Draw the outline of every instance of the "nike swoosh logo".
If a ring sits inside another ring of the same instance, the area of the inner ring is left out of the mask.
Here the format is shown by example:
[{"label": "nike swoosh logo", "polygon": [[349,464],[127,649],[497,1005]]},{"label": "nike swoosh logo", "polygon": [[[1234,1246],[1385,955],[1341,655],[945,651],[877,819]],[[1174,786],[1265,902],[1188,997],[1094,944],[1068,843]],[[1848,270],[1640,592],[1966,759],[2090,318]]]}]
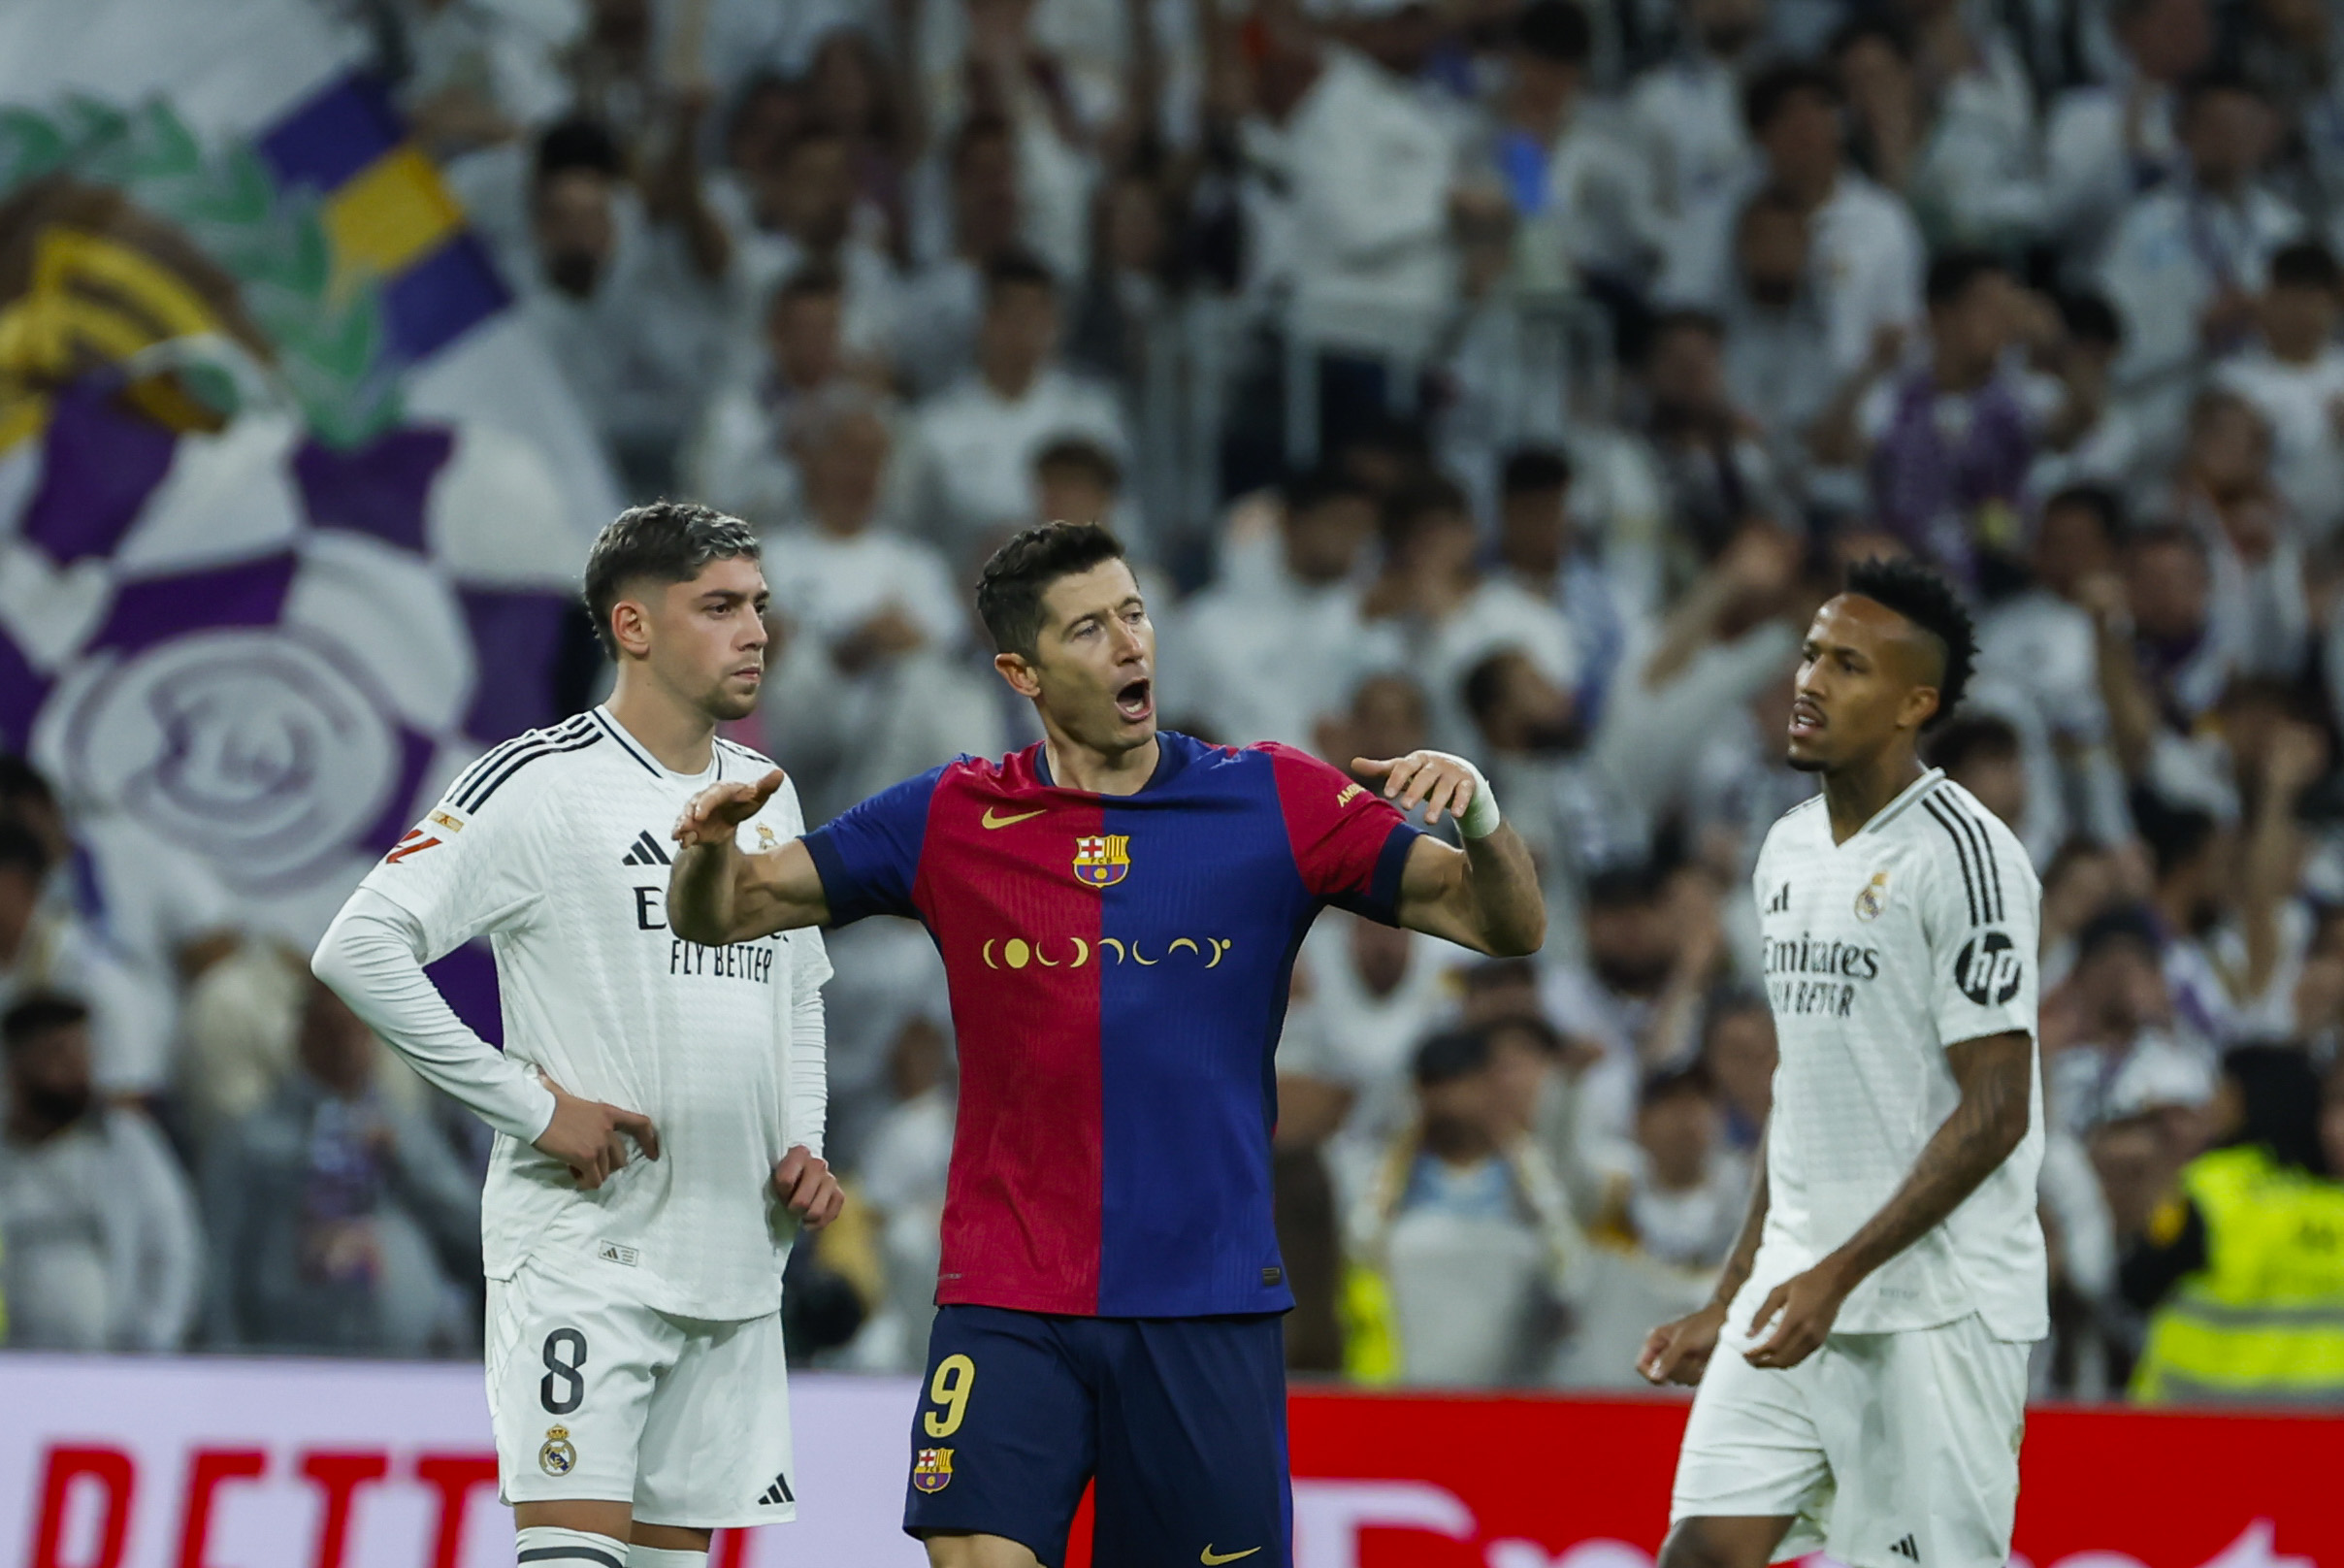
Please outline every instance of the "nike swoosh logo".
[{"label": "nike swoosh logo", "polygon": [[1208,1568],[1216,1568],[1220,1565],[1237,1561],[1255,1554],[1263,1549],[1257,1547],[1240,1552],[1217,1554],[1209,1545],[1201,1552],[1200,1561]]},{"label": "nike swoosh logo", "polygon": [[1016,815],[997,816],[993,808],[988,807],[981,818],[982,826],[988,829],[1000,829],[1046,813],[1048,808],[1041,808]]}]

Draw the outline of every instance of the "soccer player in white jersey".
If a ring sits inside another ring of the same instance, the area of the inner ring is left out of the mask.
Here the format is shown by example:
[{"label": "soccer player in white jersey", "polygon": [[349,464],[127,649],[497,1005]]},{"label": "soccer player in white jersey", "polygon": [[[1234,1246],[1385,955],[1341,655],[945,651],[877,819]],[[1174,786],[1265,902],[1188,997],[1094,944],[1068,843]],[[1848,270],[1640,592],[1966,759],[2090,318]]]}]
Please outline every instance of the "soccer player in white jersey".
[{"label": "soccer player in white jersey", "polygon": [[1780,1044],[1763,1167],[1742,1233],[1709,1304],[1649,1335],[1638,1364],[1648,1380],[1700,1385],[1683,1441],[1660,1568],[1755,1568],[1820,1548],[1852,1568],[2002,1568],[2010,1552],[2029,1347],[2046,1332],[2046,1258],[2035,1199],[2042,1140],[2035,1033],[2038,885],[2017,838],[1963,789],[1917,760],[1919,735],[1952,713],[1970,672],[1975,644],[1970,619],[1942,579],[1912,564],[1864,562],[1814,617],[1804,646],[1787,737],[1790,766],[1822,775],[1821,794],[1783,815],[1769,834],[1755,869],[1766,980]]},{"label": "soccer player in white jersey", "polygon": [[[706,948],[675,937],[664,919],[669,824],[701,788],[771,772],[769,760],[717,736],[717,724],[751,712],[763,674],[765,590],[756,539],[741,522],[700,506],[664,502],[624,512],[596,540],[585,571],[586,602],[618,675],[607,704],[493,749],[466,770],[354,893],[320,944],[313,969],[430,1079],[497,1129],[483,1203],[489,1402],[505,1500],[513,1505],[525,1568],[704,1568],[713,1528],[790,1519],[796,1499],[780,1307],[782,1268],[793,1232],[832,1220],[841,1195],[821,1155],[827,1086],[820,987],[831,972],[815,931]],[[457,1020],[420,966],[481,933],[492,941],[502,992],[505,1051],[499,1053]],[[796,792],[786,784],[737,830],[744,849],[771,849],[805,831]]]}]

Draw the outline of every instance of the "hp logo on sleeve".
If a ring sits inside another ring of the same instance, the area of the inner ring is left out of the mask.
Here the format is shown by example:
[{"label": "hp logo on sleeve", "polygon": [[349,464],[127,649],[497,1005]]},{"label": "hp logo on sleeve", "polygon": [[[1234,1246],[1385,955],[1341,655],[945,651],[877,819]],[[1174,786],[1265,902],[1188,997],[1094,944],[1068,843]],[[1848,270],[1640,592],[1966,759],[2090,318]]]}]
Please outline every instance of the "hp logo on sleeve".
[{"label": "hp logo on sleeve", "polygon": [[2006,934],[1997,930],[1972,938],[1962,950],[1956,963],[1956,980],[1965,996],[1977,1006],[1998,1005],[2009,1002],[2019,991],[2022,977],[2022,959]]}]

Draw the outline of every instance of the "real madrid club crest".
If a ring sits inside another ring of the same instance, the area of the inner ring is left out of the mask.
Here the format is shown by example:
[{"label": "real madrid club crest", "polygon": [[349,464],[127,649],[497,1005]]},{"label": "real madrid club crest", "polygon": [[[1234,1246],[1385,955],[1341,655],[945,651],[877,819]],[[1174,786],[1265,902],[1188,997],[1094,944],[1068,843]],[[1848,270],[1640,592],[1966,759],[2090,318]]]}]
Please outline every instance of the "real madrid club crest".
[{"label": "real madrid club crest", "polygon": [[953,1478],[952,1464],[953,1449],[919,1449],[911,1478],[913,1488],[924,1493],[933,1493],[944,1489]]},{"label": "real madrid club crest", "polygon": [[778,837],[767,824],[758,823],[755,827],[759,852],[770,852],[778,847]]},{"label": "real madrid club crest", "polygon": [[1120,883],[1129,873],[1128,835],[1107,834],[1077,837],[1072,867],[1079,881],[1093,887],[1103,888]]},{"label": "real madrid club crest", "polygon": [[539,1466],[547,1475],[558,1477],[566,1475],[572,1470],[576,1462],[576,1451],[565,1426],[556,1423],[547,1429],[545,1442],[540,1449],[538,1458]]},{"label": "real madrid club crest", "polygon": [[1887,905],[1889,874],[1886,869],[1874,871],[1870,881],[1854,899],[1854,913],[1858,919],[1868,922],[1875,920],[1883,913]]}]

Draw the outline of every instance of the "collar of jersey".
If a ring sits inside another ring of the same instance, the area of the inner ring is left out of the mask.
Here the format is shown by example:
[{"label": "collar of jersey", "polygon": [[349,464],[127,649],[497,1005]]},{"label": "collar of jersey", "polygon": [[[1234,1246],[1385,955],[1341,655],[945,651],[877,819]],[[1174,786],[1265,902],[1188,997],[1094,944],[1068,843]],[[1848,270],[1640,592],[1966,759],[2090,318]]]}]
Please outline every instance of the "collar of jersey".
[{"label": "collar of jersey", "polygon": [[[1850,843],[1884,827],[1904,811],[1930,789],[1946,776],[1941,768],[1931,768],[1878,811],[1845,842]],[[1829,833],[1828,805],[1825,811],[1826,833]]]},{"label": "collar of jersey", "polygon": [[[1156,734],[1159,754],[1157,764],[1149,778],[1135,794],[1143,794],[1162,787],[1187,765],[1188,757],[1186,743],[1188,737],[1160,728]],[[1037,783],[1046,788],[1058,788],[1050,772],[1046,742],[1036,742],[1032,749],[1034,774]]]},{"label": "collar of jersey", "polygon": [[589,711],[620,745],[657,776],[680,782],[697,783],[721,775],[721,741],[712,740],[710,767],[695,774],[678,773],[668,769],[647,751],[607,709],[606,704],[599,704]]}]

